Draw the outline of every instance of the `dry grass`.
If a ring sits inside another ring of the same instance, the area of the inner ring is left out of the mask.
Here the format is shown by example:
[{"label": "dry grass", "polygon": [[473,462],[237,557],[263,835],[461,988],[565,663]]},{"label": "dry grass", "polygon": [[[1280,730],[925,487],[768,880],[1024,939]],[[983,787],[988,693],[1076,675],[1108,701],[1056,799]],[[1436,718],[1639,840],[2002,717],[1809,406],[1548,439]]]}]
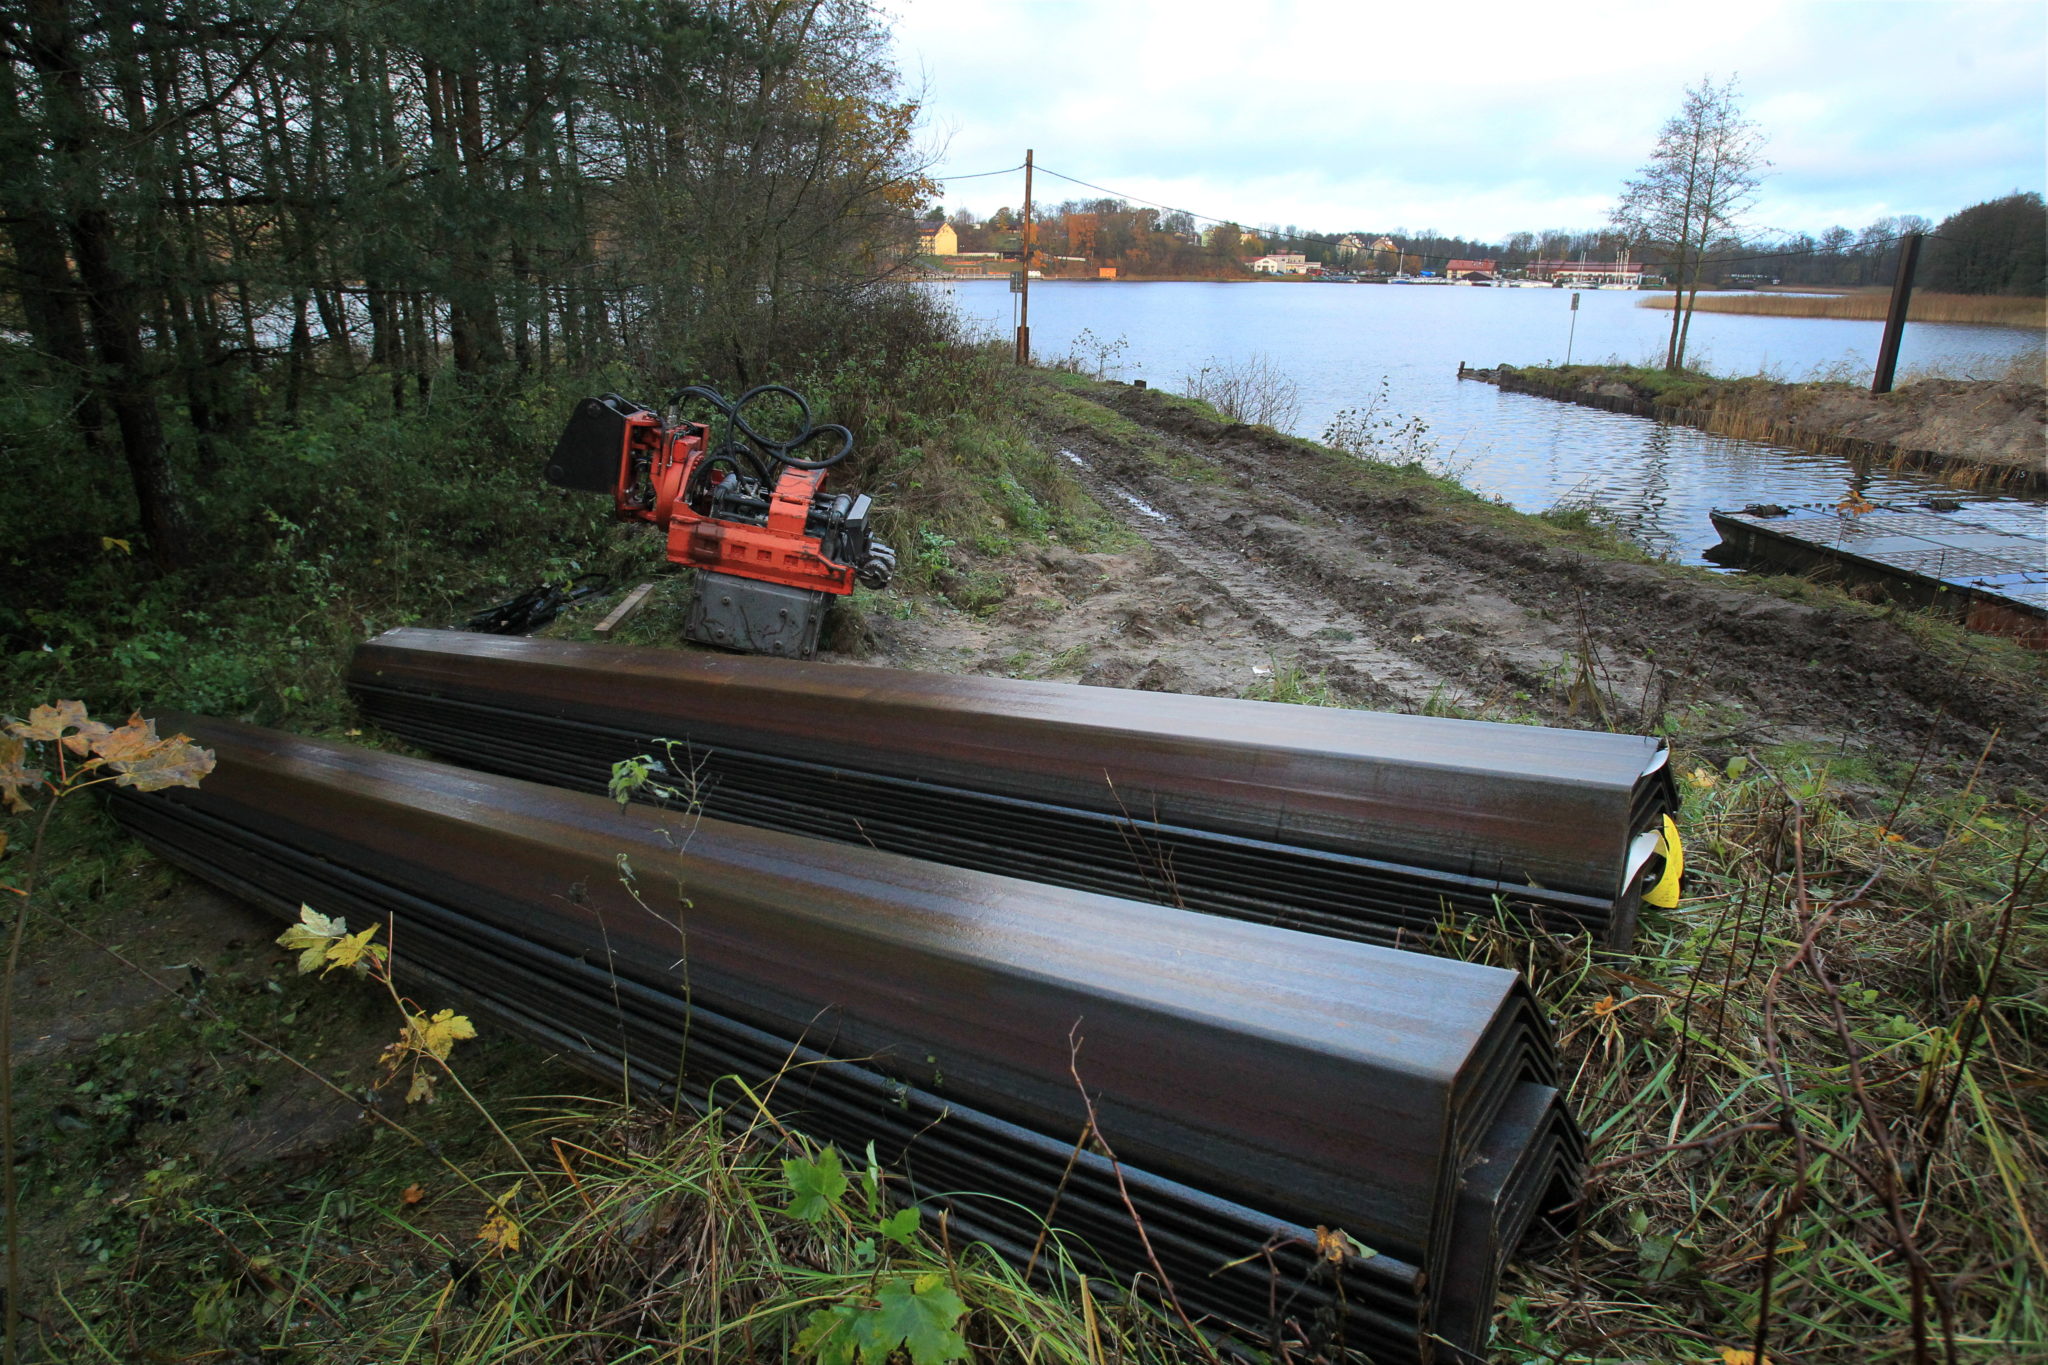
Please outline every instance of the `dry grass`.
[{"label": "dry grass", "polygon": [[1688,790],[1689,900],[1647,928],[1635,954],[1619,959],[1502,934],[1474,941],[1474,953],[1527,970],[1560,1021],[1571,1091],[1594,1146],[1585,1227],[1557,1257],[1520,1270],[1503,1330],[1504,1359],[1717,1361],[1743,1351],[1787,1365],[1829,1362],[2013,1362],[2047,1358],[2043,1097],[2048,938],[2039,919],[2043,833],[2038,814],[1964,793],[1925,797],[1829,769],[1827,761],[1785,755],[1691,768]]},{"label": "dry grass", "polygon": [[[1829,295],[1702,294],[1696,302],[1698,311],[1749,315],[1882,321],[1889,306],[1889,291],[1861,291],[1847,294]],[[2048,328],[2048,300],[2036,298],[1917,292],[1910,303],[1910,321]],[[1674,306],[1675,295],[1660,292],[1640,300],[1638,306],[1668,310]]]}]

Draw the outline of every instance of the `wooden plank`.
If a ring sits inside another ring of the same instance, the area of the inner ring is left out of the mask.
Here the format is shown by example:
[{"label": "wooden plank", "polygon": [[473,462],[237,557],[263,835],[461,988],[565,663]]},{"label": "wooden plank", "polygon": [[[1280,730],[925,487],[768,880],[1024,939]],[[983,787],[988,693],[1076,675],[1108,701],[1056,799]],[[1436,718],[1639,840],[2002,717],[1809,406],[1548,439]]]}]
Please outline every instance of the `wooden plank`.
[{"label": "wooden plank", "polygon": [[594,628],[594,633],[601,637],[606,637],[639,610],[648,600],[656,586],[654,580],[642,583],[632,590],[608,616]]}]

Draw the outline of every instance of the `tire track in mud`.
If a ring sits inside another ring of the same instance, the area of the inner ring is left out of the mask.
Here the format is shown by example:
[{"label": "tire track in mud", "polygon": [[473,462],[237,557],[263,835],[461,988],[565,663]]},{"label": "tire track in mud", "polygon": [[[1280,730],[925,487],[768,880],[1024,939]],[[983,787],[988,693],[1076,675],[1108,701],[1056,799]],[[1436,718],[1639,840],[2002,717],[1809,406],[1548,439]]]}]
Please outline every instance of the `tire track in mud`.
[{"label": "tire track in mud", "polygon": [[1154,487],[1135,490],[1109,470],[1118,463],[1113,452],[1081,432],[1072,432],[1046,438],[1069,464],[1070,472],[1098,502],[1182,570],[1199,576],[1216,595],[1256,622],[1262,637],[1287,645],[1298,665],[1310,667],[1362,699],[1418,710],[1436,700],[1466,701],[1471,691],[1464,681],[1411,654],[1375,642],[1373,626],[1317,589],[1248,555],[1245,550],[1197,533],[1195,520],[1170,489]]},{"label": "tire track in mud", "polygon": [[[1145,391],[1127,390],[1092,400],[1144,429],[1136,438],[1102,437],[1106,465],[1141,496],[1211,534],[1224,529],[1207,505],[1232,505],[1273,579],[1335,605],[1408,662],[1458,682],[1467,698],[1512,704],[1551,723],[1588,724],[1571,704],[1589,668],[1611,724],[1642,729],[1683,708],[1706,707],[1716,732],[1699,731],[1694,742],[1729,751],[1787,740],[1822,742],[1892,760],[1926,751],[1959,782],[1981,764],[1983,781],[2048,790],[2048,688],[2023,668],[1981,668],[1921,641],[1886,611],[1805,600],[1737,580],[1719,581],[1656,563],[1618,560],[1462,515],[1393,489],[1353,482],[1334,457],[1261,431],[1188,416]],[[1094,429],[1069,418],[1057,440],[1072,444]]]}]

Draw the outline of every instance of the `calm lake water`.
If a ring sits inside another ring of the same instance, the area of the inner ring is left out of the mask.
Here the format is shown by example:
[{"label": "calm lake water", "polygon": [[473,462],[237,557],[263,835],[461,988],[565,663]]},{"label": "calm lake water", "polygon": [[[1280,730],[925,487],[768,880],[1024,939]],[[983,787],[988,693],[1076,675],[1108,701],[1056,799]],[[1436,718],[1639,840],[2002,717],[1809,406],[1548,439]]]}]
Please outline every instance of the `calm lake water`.
[{"label": "calm lake water", "polygon": [[[1838,501],[1853,489],[1879,500],[1954,491],[1923,475],[1879,473],[1859,481],[1849,462],[1518,394],[1456,377],[1458,365],[1537,364],[1571,360],[1660,363],[1670,314],[1636,306],[1645,295],[1624,291],[1584,291],[1573,337],[1569,290],[1372,285],[1067,282],[1034,282],[1031,296],[1034,355],[1042,361],[1077,352],[1092,370],[1101,344],[1127,343],[1108,357],[1110,376],[1179,391],[1202,366],[1262,355],[1296,380],[1302,401],[1296,433],[1317,438],[1341,410],[1365,407],[1386,387],[1381,416],[1422,419],[1436,448],[1432,464],[1526,512],[1582,500],[1599,506],[1648,549],[1694,564],[1718,538],[1706,516],[1712,506]],[[1867,383],[1882,328],[1879,323],[1698,313],[1691,326],[1689,358],[1716,373],[1843,377]],[[1999,375],[2020,359],[2042,362],[2043,334],[2021,329],[1911,323],[1902,344],[1900,374],[1923,368],[1965,377]],[[938,284],[964,317],[1006,337],[1014,326],[1014,298],[1004,280]]]}]

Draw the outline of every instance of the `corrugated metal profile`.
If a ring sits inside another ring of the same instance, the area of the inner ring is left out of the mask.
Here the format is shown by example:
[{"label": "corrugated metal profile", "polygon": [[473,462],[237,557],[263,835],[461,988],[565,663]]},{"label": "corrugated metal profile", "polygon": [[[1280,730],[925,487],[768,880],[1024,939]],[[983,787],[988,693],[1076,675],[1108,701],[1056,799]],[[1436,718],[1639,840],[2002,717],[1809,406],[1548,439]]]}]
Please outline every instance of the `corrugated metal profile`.
[{"label": "corrugated metal profile", "polygon": [[[766,1091],[791,1123],[859,1152],[872,1140],[912,1197],[946,1206],[956,1229],[1021,1258],[1034,1243],[1086,1120],[1069,1068],[1077,1065],[1157,1253],[1186,1307],[1255,1339],[1275,1331],[1366,1352],[1375,1361],[1461,1360],[1482,1347],[1501,1265],[1529,1231],[1574,1198],[1582,1146],[1560,1101],[1549,1031],[1516,975],[1496,969],[1186,912],[606,800],[407,758],[194,717],[162,717],[216,751],[219,765],[199,790],[116,795],[119,818],[174,862],[287,918],[305,901],[358,927],[388,921],[400,961],[474,997],[509,1023],[600,1068],[699,1097],[733,1074]],[[1082,1264],[1130,1283],[1148,1267],[1108,1162],[1084,1151],[1053,1215]],[[1334,1265],[1316,1255],[1316,1226],[1339,1228],[1374,1253]],[[638,897],[620,884],[619,858],[633,866]]]},{"label": "corrugated metal profile", "polygon": [[1676,800],[1662,741],[1646,737],[1056,684],[406,629],[386,633],[358,649],[349,684],[366,715],[391,732],[452,761],[583,790],[603,790],[615,761],[672,746],[673,765],[709,816],[984,870],[1389,946],[1426,947],[1445,921],[1498,912],[1623,948],[1632,936],[1643,890],[1659,875],[1656,836]]}]

